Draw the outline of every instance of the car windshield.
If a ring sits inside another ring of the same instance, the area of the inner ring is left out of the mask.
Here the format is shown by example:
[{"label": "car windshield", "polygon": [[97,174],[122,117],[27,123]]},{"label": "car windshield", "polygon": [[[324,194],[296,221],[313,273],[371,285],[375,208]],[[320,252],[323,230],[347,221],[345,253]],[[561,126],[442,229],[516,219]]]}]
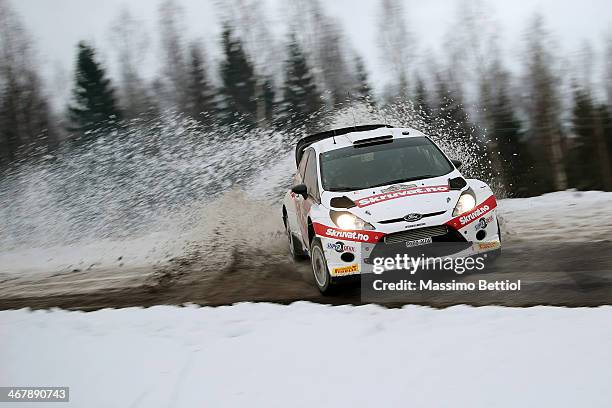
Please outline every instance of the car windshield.
[{"label": "car windshield", "polygon": [[365,146],[343,148],[322,153],[320,157],[321,176],[323,189],[329,191],[349,191],[382,186],[421,179],[441,176],[449,173],[453,170],[453,166],[437,147],[427,137],[410,137],[406,138],[394,139],[389,142]]}]

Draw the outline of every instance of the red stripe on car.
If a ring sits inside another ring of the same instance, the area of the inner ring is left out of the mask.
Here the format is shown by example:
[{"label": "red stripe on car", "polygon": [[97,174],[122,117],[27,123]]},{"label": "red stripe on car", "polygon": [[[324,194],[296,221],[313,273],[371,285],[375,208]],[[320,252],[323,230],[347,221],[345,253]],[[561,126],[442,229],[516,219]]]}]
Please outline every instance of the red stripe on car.
[{"label": "red stripe on car", "polygon": [[331,227],[316,222],[312,224],[316,235],[341,240],[360,242],[375,243],[379,241],[384,235],[383,233],[363,230],[343,230]]},{"label": "red stripe on car", "polygon": [[492,195],[490,197],[470,211],[454,218],[447,222],[446,224],[458,230],[464,227],[477,220],[497,207],[496,197]]},{"label": "red stripe on car", "polygon": [[443,193],[449,191],[449,185],[441,185],[439,186],[417,187],[408,189],[400,190],[392,192],[379,194],[359,199],[356,201],[356,205],[361,208],[382,202],[399,198],[408,197],[418,195],[436,193]]}]

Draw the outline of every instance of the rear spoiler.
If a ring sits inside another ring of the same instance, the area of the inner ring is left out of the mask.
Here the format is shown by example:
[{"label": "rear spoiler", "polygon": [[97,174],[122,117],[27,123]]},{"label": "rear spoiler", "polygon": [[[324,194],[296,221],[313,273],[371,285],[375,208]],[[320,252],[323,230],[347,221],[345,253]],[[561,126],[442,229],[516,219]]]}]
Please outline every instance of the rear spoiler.
[{"label": "rear spoiler", "polygon": [[362,125],[330,130],[307,136],[299,140],[296,147],[296,164],[298,166],[305,149],[312,144],[322,140],[354,132],[359,132],[368,131],[381,128],[392,128],[392,126],[384,124],[372,124],[368,125]]}]

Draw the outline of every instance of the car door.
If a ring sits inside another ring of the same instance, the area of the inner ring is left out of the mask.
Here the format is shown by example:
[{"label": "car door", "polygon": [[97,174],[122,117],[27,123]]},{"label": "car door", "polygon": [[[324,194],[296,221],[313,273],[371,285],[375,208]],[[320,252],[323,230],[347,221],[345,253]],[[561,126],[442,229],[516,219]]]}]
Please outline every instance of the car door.
[{"label": "car door", "polygon": [[310,243],[308,240],[308,219],[313,205],[317,205],[320,201],[318,184],[317,163],[317,159],[315,151],[313,149],[309,149],[309,153],[308,160],[305,167],[303,179],[303,183],[307,186],[308,195],[305,199],[301,197],[300,206],[301,207],[298,213],[298,218],[304,244],[309,247]]},{"label": "car door", "polygon": [[[291,229],[293,233],[301,238],[302,234],[302,218],[303,204],[304,200],[302,196],[301,196],[292,192],[290,194],[293,204],[293,209],[289,209],[294,215],[295,224],[291,223]],[[293,179],[293,185],[304,184],[304,178],[306,166],[312,149],[308,149],[303,154]]]}]

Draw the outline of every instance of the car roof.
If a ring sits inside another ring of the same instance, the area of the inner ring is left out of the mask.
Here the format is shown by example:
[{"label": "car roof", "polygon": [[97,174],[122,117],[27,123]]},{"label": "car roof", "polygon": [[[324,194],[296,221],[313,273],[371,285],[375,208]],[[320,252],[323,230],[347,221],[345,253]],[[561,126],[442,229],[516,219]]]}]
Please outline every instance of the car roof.
[{"label": "car roof", "polygon": [[423,133],[415,129],[407,127],[394,127],[382,124],[374,124],[370,125],[363,125],[344,128],[334,129],[307,136],[298,141],[296,148],[296,163],[298,166],[305,149],[309,147],[313,147],[319,152],[324,152],[368,142],[374,142],[378,139],[397,138],[404,138],[414,136],[424,136]]},{"label": "car roof", "polygon": [[370,141],[374,142],[378,140],[383,140],[386,138],[391,138],[395,139],[418,136],[423,136],[423,134],[415,129],[405,128],[382,128],[373,130],[358,132],[351,132],[335,138],[322,140],[316,144],[319,151],[328,151],[346,147],[354,146],[356,144],[365,143]]}]

